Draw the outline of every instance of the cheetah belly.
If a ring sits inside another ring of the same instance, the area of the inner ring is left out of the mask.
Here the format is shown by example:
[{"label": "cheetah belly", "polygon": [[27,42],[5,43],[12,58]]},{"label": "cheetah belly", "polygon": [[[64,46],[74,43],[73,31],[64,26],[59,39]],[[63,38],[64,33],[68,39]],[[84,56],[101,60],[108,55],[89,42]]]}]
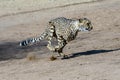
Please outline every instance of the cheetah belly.
[{"label": "cheetah belly", "polygon": [[74,39],[75,38],[75,34],[73,34],[71,30],[68,28],[63,27],[61,28],[57,28],[56,33],[56,34],[61,36],[68,42]]}]

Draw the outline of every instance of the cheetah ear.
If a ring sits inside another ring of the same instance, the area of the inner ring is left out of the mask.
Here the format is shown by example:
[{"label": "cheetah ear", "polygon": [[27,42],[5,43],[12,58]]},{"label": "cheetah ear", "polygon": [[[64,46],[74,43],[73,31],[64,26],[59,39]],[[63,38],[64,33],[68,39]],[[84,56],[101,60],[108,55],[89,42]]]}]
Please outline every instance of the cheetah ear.
[{"label": "cheetah ear", "polygon": [[79,22],[82,23],[83,19],[81,19],[83,18],[79,19]]},{"label": "cheetah ear", "polygon": [[51,21],[48,22],[51,23]]},{"label": "cheetah ear", "polygon": [[54,24],[50,21],[49,20],[49,25],[53,25]]},{"label": "cheetah ear", "polygon": [[81,23],[85,20],[89,20],[86,18],[80,18],[79,21]]}]

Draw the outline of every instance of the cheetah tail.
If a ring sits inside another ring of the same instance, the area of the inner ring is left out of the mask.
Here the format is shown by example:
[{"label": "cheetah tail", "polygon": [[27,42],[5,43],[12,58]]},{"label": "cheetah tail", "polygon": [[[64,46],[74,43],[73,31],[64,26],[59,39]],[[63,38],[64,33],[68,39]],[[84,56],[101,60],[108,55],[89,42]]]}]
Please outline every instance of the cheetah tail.
[{"label": "cheetah tail", "polygon": [[40,40],[44,40],[47,36],[46,32],[44,32],[44,33],[39,36],[41,37],[34,38],[30,38],[26,40],[23,40],[22,43],[21,41],[19,45],[22,46],[27,46],[27,45],[36,43],[42,41]]}]

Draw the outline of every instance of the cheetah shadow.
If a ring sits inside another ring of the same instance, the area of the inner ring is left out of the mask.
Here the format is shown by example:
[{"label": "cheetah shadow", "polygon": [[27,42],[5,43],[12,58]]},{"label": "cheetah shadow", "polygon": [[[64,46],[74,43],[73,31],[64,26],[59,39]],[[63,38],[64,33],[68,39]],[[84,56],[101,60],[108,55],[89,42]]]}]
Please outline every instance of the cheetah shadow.
[{"label": "cheetah shadow", "polygon": [[[19,42],[8,42],[0,44],[0,61],[2,61],[14,59],[22,59],[26,57],[27,55],[28,54],[32,52],[37,52],[41,55],[42,54],[46,54],[50,52],[47,48],[47,46],[46,48],[47,42],[43,41],[39,43],[34,45],[24,47],[20,47],[19,44]],[[88,56],[86,55],[91,55],[105,53],[116,51],[120,50],[120,47],[119,49],[107,50],[92,50],[83,52],[73,53],[68,57],[68,59],[78,57],[84,55]],[[41,51],[43,52],[40,52]]]},{"label": "cheetah shadow", "polygon": [[[24,47],[20,47],[19,44],[19,42],[7,42],[0,44],[0,61],[8,60],[13,59],[22,59],[26,57],[28,53],[29,54],[31,52],[37,52],[38,50],[39,54],[48,53],[48,49],[46,47],[47,43],[44,41],[43,41],[39,43],[34,45]],[[41,52],[39,51],[43,51],[43,53]]]},{"label": "cheetah shadow", "polygon": [[101,54],[106,53],[115,51],[119,51],[120,49],[119,47],[118,49],[106,50],[92,50],[84,52],[81,52],[73,53],[67,58],[70,59],[68,58],[73,58],[85,55],[85,56],[97,54],[99,54],[103,53]]}]

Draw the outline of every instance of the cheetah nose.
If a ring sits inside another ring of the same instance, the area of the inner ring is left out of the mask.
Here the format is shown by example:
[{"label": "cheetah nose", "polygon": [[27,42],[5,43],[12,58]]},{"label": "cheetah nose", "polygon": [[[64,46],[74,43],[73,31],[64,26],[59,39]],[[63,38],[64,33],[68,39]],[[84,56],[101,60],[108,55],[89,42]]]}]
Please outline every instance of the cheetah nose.
[{"label": "cheetah nose", "polygon": [[92,31],[93,27],[93,25],[91,28]]},{"label": "cheetah nose", "polygon": [[93,28],[93,26],[92,26],[87,30],[91,31]]}]

